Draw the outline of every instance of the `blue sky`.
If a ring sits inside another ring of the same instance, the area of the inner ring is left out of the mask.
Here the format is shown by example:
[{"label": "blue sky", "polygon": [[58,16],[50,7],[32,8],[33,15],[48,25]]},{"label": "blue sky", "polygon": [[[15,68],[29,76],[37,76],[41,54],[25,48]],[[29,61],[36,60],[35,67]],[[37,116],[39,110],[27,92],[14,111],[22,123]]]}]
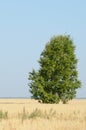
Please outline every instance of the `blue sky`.
[{"label": "blue sky", "polygon": [[79,78],[82,82],[82,88],[78,90],[77,95],[77,97],[81,98],[82,97],[86,97],[86,79],[85,81],[86,75],[85,71],[86,69],[86,43],[85,45],[86,39],[86,1],[84,0],[70,0],[72,1],[66,0],[42,0],[44,1],[36,0],[2,0],[4,1],[0,1],[0,97],[30,97],[29,88],[27,84],[28,84],[28,73],[32,71],[33,68],[38,70],[39,66],[38,61],[40,57],[40,54],[44,48],[46,43],[49,41],[52,36],[62,34],[69,34],[72,38],[74,41],[75,46],[76,44],[76,55],[79,60],[78,65]]}]

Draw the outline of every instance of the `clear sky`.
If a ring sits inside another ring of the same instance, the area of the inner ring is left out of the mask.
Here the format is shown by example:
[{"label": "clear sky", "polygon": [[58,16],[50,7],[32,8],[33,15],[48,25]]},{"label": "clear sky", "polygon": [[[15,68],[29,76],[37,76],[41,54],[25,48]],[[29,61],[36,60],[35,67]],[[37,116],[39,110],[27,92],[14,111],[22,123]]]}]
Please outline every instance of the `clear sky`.
[{"label": "clear sky", "polygon": [[77,97],[81,98],[86,97],[86,65],[86,0],[1,0],[0,3],[0,97],[30,97],[29,89],[28,84],[28,73],[32,71],[33,68],[38,70],[39,66],[38,61],[40,57],[40,54],[44,48],[46,43],[49,41],[52,36],[62,34],[69,34],[73,39],[76,46],[76,55],[79,60],[78,62],[78,66],[79,78],[82,82],[82,88],[78,90]]}]

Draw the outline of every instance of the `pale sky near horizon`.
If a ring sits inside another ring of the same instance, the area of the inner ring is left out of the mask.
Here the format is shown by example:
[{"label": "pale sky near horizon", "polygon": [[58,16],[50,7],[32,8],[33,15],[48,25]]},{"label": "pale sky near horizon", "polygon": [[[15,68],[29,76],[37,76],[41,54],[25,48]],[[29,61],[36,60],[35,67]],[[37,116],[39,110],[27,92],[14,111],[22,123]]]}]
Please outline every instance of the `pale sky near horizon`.
[{"label": "pale sky near horizon", "polygon": [[76,47],[76,55],[79,60],[78,62],[78,66],[79,78],[81,80],[82,84],[82,88],[78,90],[77,95],[78,98],[86,98],[86,79],[85,81],[86,75],[85,71],[86,69],[86,43],[85,45],[86,39],[86,1],[84,0],[70,0],[72,1],[66,0],[42,0],[44,1],[36,0],[4,0],[0,1],[0,97],[30,97],[29,89],[28,84],[28,73],[32,71],[33,68],[38,70],[39,66],[38,61],[40,57],[40,55],[45,46],[45,44],[49,41],[52,36],[62,34],[62,35],[67,34],[69,34],[73,40]]}]

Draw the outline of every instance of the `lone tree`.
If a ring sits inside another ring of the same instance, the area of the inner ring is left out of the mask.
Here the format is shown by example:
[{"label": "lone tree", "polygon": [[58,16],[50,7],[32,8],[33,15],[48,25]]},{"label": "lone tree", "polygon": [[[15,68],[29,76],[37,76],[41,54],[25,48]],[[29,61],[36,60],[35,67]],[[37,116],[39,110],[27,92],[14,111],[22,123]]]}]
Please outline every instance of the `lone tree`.
[{"label": "lone tree", "polygon": [[32,94],[32,98],[40,100],[44,103],[59,103],[60,99],[63,103],[67,103],[70,100],[74,98],[76,95],[76,89],[77,89],[81,86],[81,82],[78,79],[77,65],[77,61],[75,51],[75,46],[72,39],[71,39],[69,35],[61,35],[53,37],[46,45],[45,48],[41,54],[39,62],[40,66],[39,70],[38,71],[32,70],[33,71],[29,73],[29,78],[27,78],[31,81],[29,85],[30,87],[30,91]]}]

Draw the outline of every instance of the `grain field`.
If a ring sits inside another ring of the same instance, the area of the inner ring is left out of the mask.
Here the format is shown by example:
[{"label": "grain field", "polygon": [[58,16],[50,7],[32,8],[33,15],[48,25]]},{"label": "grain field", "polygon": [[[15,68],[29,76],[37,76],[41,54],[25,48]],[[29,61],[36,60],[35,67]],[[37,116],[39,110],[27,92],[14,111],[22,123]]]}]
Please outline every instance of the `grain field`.
[{"label": "grain field", "polygon": [[84,99],[75,99],[71,101],[67,104],[61,104],[63,103],[55,104],[45,104],[39,103],[35,100],[31,99],[0,99],[0,130],[86,130],[86,100]]}]

